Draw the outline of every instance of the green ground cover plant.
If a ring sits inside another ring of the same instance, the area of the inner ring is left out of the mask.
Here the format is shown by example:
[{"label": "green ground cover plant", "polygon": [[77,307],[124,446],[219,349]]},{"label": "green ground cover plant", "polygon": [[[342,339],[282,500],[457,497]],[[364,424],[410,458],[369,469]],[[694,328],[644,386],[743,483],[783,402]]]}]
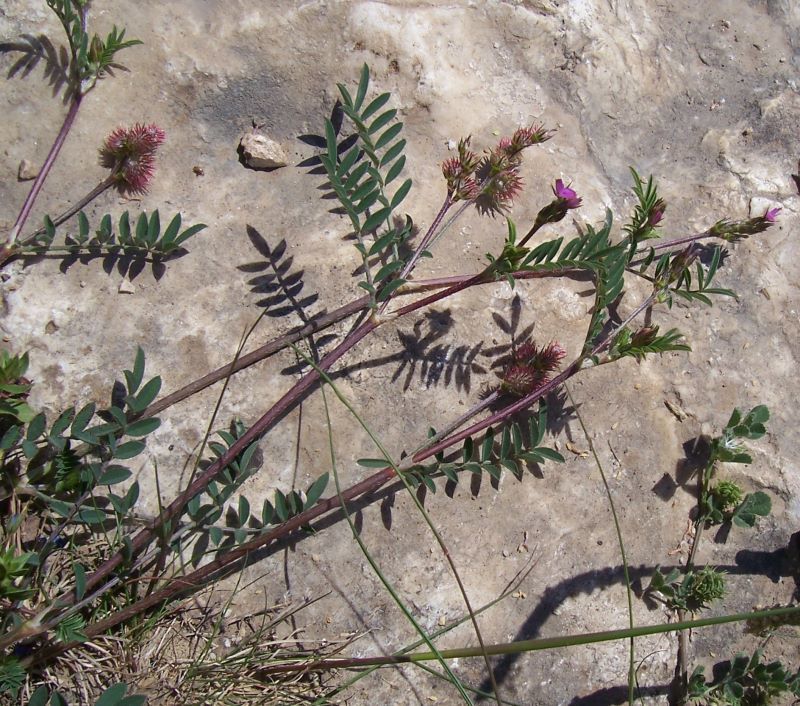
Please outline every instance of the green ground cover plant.
[{"label": "green ground cover plant", "polygon": [[[630,169],[637,206],[620,228],[612,211],[570,239],[557,225],[583,204],[574,186],[557,178],[532,223],[523,229],[509,217],[513,202],[523,191],[520,169],[525,152],[557,136],[541,124],[524,125],[481,154],[467,135],[442,165],[445,196],[427,231],[419,237],[407,208],[414,184],[404,176],[406,141],[389,93],[372,94],[369,68],[365,64],[355,86],[339,85],[339,99],[323,125],[318,158],[329,190],[348,219],[361,264],[356,285],[364,295],[255,350],[246,351],[248,333],[231,363],[162,398],[160,377],[147,372],[145,350],[132,347],[132,364],[113,387],[110,406],[78,402],[51,418],[30,407],[29,352],[0,352],[0,501],[4,505],[0,530],[0,692],[35,706],[91,697],[98,706],[144,704],[133,683],[98,683],[85,695],[56,682],[57,666],[105,636],[140,646],[170,621],[189,621],[179,603],[238,573],[254,552],[309,530],[316,519],[340,510],[368,563],[419,635],[419,641],[393,656],[334,658],[320,650],[295,651],[275,638],[275,625],[288,617],[279,611],[251,630],[247,651],[208,661],[210,636],[200,640],[177,689],[187,704],[203,690],[206,703],[248,702],[249,688],[270,683],[275,703],[299,703],[313,691],[317,704],[332,703],[369,670],[408,662],[444,675],[457,698],[469,705],[482,696],[507,704],[494,677],[491,656],[612,640],[629,640],[628,700],[636,703],[635,637],[757,619],[790,619],[797,605],[703,619],[695,615],[726,596],[725,573],[694,563],[705,528],[726,524],[747,530],[772,511],[767,493],[750,493],[724,477],[725,464],[753,462],[743,443],[763,437],[770,414],[764,405],[732,413],[699,472],[692,552],[684,568],[654,572],[641,599],[659,602],[675,613],[677,622],[640,626],[633,625],[632,591],[619,524],[616,528],[626,572],[630,623],[628,629],[494,645],[483,641],[479,617],[489,606],[473,607],[454,561],[418,493],[482,474],[497,479],[507,471],[522,479],[528,466],[565,461],[548,437],[547,401],[574,377],[622,360],[690,350],[690,342],[676,329],[663,330],[652,318],[678,301],[704,306],[735,293],[716,284],[724,249],[772,227],[780,209],[742,220],[721,218],[701,232],[671,240],[659,237],[667,208],[654,180]],[[518,340],[497,363],[498,381],[463,414],[435,430],[422,424],[412,450],[395,459],[381,441],[380,420],[366,420],[329,375],[339,361],[380,328],[471,288],[504,281],[511,287],[534,286],[542,278],[579,278],[591,284],[593,301],[580,348],[571,355],[559,341]],[[118,66],[116,53],[141,43],[115,28],[105,39],[89,33],[87,0],[47,0],[66,31],[68,115],[0,253],[0,263],[39,256],[124,258],[152,263],[156,276],[205,225],[185,226],[177,213],[162,231],[160,212],[106,216],[93,228],[82,209],[108,188],[142,194],[154,177],[156,151],[167,137],[157,125],[137,124],[115,130],[97,149],[109,176],[39,230],[25,234],[28,215],[87,95]],[[217,423],[215,409],[188,483],[151,518],[137,513],[140,489],[127,462],[143,453],[164,409],[217,382],[226,383],[235,373],[287,347],[293,348],[303,371],[300,379],[256,420]],[[479,647],[441,650],[382,571],[350,518],[353,502],[396,480],[403,482],[457,582]],[[375,455],[357,461],[370,474],[346,488],[338,472],[341,443],[328,426],[330,468],[304,489],[279,490],[257,504],[243,494],[243,482],[264,470],[258,442],[281,425],[289,409],[308,393],[322,394],[326,408],[341,403],[374,441]],[[780,693],[800,694],[800,678],[792,665],[762,662],[762,652],[733,657],[728,670],[708,684],[702,666],[692,669],[685,639],[680,639],[672,697],[675,703],[720,704],[766,703]],[[428,280],[411,278],[419,259],[435,256],[435,248],[467,209],[473,208],[502,225],[502,242],[480,271]],[[450,662],[457,657],[483,657],[489,684],[484,689],[460,680]],[[345,318],[355,318],[351,331],[326,353],[320,353],[320,331]],[[646,282],[647,291],[622,319],[614,312],[633,278]],[[20,69],[32,66],[45,42],[20,44]],[[333,684],[297,679],[335,670],[359,670]],[[223,613],[198,619],[198,633],[213,636],[224,622]],[[55,245],[59,229],[66,230],[62,245]]]}]

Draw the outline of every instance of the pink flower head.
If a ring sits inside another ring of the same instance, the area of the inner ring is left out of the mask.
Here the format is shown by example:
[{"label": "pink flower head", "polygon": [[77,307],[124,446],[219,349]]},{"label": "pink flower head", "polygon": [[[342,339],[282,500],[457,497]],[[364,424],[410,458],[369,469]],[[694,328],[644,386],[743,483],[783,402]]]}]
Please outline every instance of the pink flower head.
[{"label": "pink flower head", "polygon": [[533,145],[538,144],[547,140],[552,136],[552,132],[546,129],[540,124],[533,124],[528,127],[517,128],[512,138],[512,143],[521,150]]},{"label": "pink flower head", "polygon": [[553,191],[556,197],[563,202],[563,206],[567,209],[576,209],[581,205],[582,201],[580,197],[578,197],[576,191],[564,185],[563,181],[561,179],[557,179],[553,188]]},{"label": "pink flower head", "polygon": [[547,382],[549,373],[558,369],[561,361],[566,355],[565,349],[558,343],[553,341],[539,349],[532,340],[526,340],[514,352],[512,361],[508,365],[503,373],[501,386],[503,390],[517,396],[522,397],[530,393]]},{"label": "pink flower head", "polygon": [[155,124],[145,125],[138,123],[129,128],[120,127],[114,130],[106,139],[100,151],[100,159],[102,166],[112,169],[112,176],[118,189],[125,194],[146,194],[154,172],[154,158],[156,151],[165,141],[165,132]]},{"label": "pink flower head", "polygon": [[546,375],[540,371],[536,370],[533,366],[515,363],[507,367],[503,374],[501,386],[503,390],[517,397],[524,397],[532,392],[546,382]]},{"label": "pink flower head", "polygon": [[765,213],[763,217],[764,220],[770,223],[775,223],[778,215],[782,209],[778,207],[770,209],[768,209]]},{"label": "pink flower head", "polygon": [[479,190],[473,175],[478,166],[480,159],[477,154],[469,149],[470,136],[459,141],[458,146],[458,157],[453,157],[445,161],[442,165],[442,173],[446,180],[448,191],[455,200],[473,200],[478,197]]}]

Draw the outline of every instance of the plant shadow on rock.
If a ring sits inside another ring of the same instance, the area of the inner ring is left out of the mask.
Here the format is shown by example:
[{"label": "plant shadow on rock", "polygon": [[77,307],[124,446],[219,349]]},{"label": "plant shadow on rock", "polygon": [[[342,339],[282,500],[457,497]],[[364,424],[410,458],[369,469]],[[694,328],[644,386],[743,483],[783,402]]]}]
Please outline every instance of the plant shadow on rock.
[{"label": "plant shadow on rock", "polygon": [[[623,565],[592,570],[570,577],[552,586],[547,587],[537,605],[514,636],[514,641],[534,639],[540,636],[542,627],[564,602],[581,594],[586,594],[618,584],[624,584],[625,578]],[[788,546],[770,553],[758,552],[747,552],[760,557],[744,566],[737,556],[737,564],[717,566],[719,570],[730,576],[758,576],[763,575],[761,562],[767,560],[766,554],[782,569],[778,572],[782,576],[793,570],[791,561],[792,543],[796,541],[793,535]],[[609,706],[628,703],[628,689],[627,684],[599,690],[570,701],[570,706]],[[517,653],[503,656],[493,670],[498,686],[509,677],[513,666],[522,655]],[[656,569],[669,570],[674,567],[629,566],[629,574],[633,584],[641,586],[642,580],[651,576]],[[669,694],[669,684],[638,688],[642,696]],[[491,683],[486,678],[479,688],[487,692],[491,691]],[[673,568],[683,569],[679,564]]]},{"label": "plant shadow on rock", "polygon": [[[247,225],[247,234],[252,244],[263,260],[245,264],[237,267],[240,271],[257,275],[246,282],[254,294],[266,296],[256,302],[257,306],[264,308],[266,317],[281,318],[294,314],[304,324],[312,323],[316,317],[324,315],[324,309],[314,314],[309,313],[308,309],[316,303],[319,297],[317,293],[304,293],[304,270],[293,270],[294,257],[287,254],[287,244],[284,238],[275,247],[271,247],[263,236],[253,226]],[[319,350],[337,338],[334,334],[325,334],[311,341],[312,356],[316,361],[319,357]],[[308,367],[304,361],[299,362],[282,370],[282,374],[295,374],[303,371]]]},{"label": "plant shadow on rock", "polygon": [[[63,45],[59,45],[58,50],[45,34],[34,35],[21,33],[19,42],[0,42],[0,54],[19,52],[21,56],[9,69],[6,76],[9,80],[15,77],[26,78],[35,70],[40,63],[44,61],[44,78],[52,88],[52,96],[56,97],[70,80],[70,59],[68,49]],[[66,91],[62,100],[65,104],[69,102],[72,92]]]}]

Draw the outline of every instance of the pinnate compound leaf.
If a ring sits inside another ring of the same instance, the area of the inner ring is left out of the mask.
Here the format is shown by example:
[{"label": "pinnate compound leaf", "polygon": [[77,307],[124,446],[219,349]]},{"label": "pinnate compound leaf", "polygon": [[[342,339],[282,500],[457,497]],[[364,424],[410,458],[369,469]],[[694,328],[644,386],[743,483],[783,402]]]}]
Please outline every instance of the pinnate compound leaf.
[{"label": "pinnate compound leaf", "polygon": [[289,516],[289,510],[287,504],[286,498],[282,492],[276,489],[275,496],[275,514],[280,522],[285,522]]},{"label": "pinnate compound leaf", "polygon": [[134,394],[141,384],[145,367],[145,355],[143,349],[138,345],[134,364],[132,371],[126,370],[124,372],[127,384],[128,394]]},{"label": "pinnate compound leaf", "polygon": [[369,84],[369,66],[365,63],[362,67],[360,74],[359,85],[358,85],[356,97],[352,104],[352,106],[355,111],[359,111],[361,108],[366,95]]},{"label": "pinnate compound leaf", "polygon": [[149,221],[145,239],[148,247],[152,247],[158,239],[160,232],[160,218],[159,211],[156,209],[151,215]]},{"label": "pinnate compound leaf", "polygon": [[197,233],[207,228],[207,224],[200,223],[189,227],[182,232],[175,238],[173,250],[179,246]]},{"label": "pinnate compound leaf", "polygon": [[143,212],[138,215],[136,226],[134,240],[135,243],[145,245],[147,242],[148,220],[145,212]]},{"label": "pinnate compound leaf", "polygon": [[335,165],[337,162],[337,156],[338,152],[336,136],[336,132],[332,123],[329,119],[325,118],[325,131],[326,139],[327,157],[331,165]]},{"label": "pinnate compound leaf", "polygon": [[177,213],[172,219],[168,225],[159,243],[160,249],[167,251],[170,249],[179,231],[182,219],[181,214]]},{"label": "pinnate compound leaf", "polygon": [[545,447],[537,447],[534,452],[538,454],[549,460],[560,463],[564,463],[565,459],[562,454],[552,449]]},{"label": "pinnate compound leaf", "polygon": [[73,569],[75,580],[75,591],[77,601],[81,601],[85,593],[86,585],[86,570],[80,563],[73,563]]},{"label": "pinnate compound leaf", "polygon": [[73,436],[75,436],[83,431],[94,415],[95,410],[95,406],[94,402],[90,402],[77,413],[72,421],[72,426],[70,430]]},{"label": "pinnate compound leaf", "polygon": [[[48,698],[50,694],[46,686],[43,685],[38,687],[31,697],[26,706],[46,706]],[[4,673],[0,672],[0,681],[6,682]],[[25,673],[23,669],[22,671],[23,678]]]},{"label": "pinnate compound leaf", "polygon": [[250,513],[250,506],[249,502],[246,497],[240,495],[238,503],[238,512],[237,512],[240,524],[244,524],[249,519]]},{"label": "pinnate compound leaf", "polygon": [[389,282],[382,286],[376,298],[379,302],[387,300],[392,294],[395,291],[401,287],[406,283],[405,279],[399,278]]},{"label": "pinnate compound leaf", "polygon": [[411,189],[412,183],[412,179],[406,179],[393,196],[391,200],[391,208],[396,209],[405,198]]},{"label": "pinnate compound leaf", "polygon": [[390,262],[379,269],[373,278],[377,282],[381,282],[388,277],[402,268],[404,263],[398,260]]},{"label": "pinnate compound leaf", "polygon": [[393,164],[387,172],[385,177],[384,182],[387,185],[393,181],[401,172],[405,165],[406,157],[403,155]]},{"label": "pinnate compound leaf", "polygon": [[379,95],[368,104],[360,114],[361,119],[365,121],[383,107],[389,100],[391,93],[386,92]]},{"label": "pinnate compound leaf", "polygon": [[401,139],[386,151],[380,161],[380,167],[383,168],[392,162],[397,156],[401,154],[406,144],[406,139]]},{"label": "pinnate compound leaf", "polygon": [[118,465],[109,465],[107,468],[98,479],[97,481],[99,485],[105,485],[109,486],[118,484],[130,478],[131,472],[128,468]]},{"label": "pinnate compound leaf", "polygon": [[361,226],[361,233],[369,233],[378,228],[389,216],[391,212],[391,208],[386,207],[378,210],[369,216]]},{"label": "pinnate compound leaf", "polygon": [[15,425],[7,429],[0,440],[0,450],[7,451],[14,447],[20,440],[23,434],[23,429],[21,425]]},{"label": "pinnate compound leaf", "polygon": [[372,135],[385,126],[396,117],[397,113],[396,109],[390,109],[382,114],[377,118],[373,122],[369,127],[368,130],[369,135]]}]

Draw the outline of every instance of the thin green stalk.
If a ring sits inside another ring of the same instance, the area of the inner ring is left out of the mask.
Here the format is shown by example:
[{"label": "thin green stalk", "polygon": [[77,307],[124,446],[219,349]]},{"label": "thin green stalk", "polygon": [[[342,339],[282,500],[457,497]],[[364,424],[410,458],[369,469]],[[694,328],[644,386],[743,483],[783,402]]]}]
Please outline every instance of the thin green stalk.
[{"label": "thin green stalk", "polygon": [[[334,393],[367,433],[387,462],[394,470],[403,483],[417,509],[420,513],[437,541],[453,574],[471,619],[476,636],[480,645],[484,644],[483,638],[464,585],[447,546],[438,530],[403,473],[399,472],[398,465],[392,460],[390,455],[377,436],[340,391],[327,374],[323,370],[318,370],[325,382],[330,386]],[[499,690],[487,655],[485,661],[490,680],[497,703],[500,704]],[[312,362],[306,358],[307,363]]]},{"label": "thin green stalk", "polygon": [[[500,602],[517,590],[536,565],[530,561],[530,566],[520,571],[517,575],[507,586],[504,591],[491,601],[485,604],[474,611],[475,615],[481,614]],[[329,699],[345,691],[354,684],[374,671],[380,668],[379,664],[360,672],[327,694],[324,698]],[[470,616],[468,614],[429,635],[432,641],[470,620]],[[424,644],[424,640],[420,639],[399,650],[396,654],[403,655]],[[318,700],[313,706],[324,706]]]},{"label": "thin green stalk", "polygon": [[[622,533],[612,494],[603,467],[576,403],[566,382],[564,388],[574,410],[599,472],[602,480],[611,511],[621,556],[625,580],[628,614],[629,629],[634,630],[634,625],[632,593],[630,575]],[[635,671],[635,661],[634,638],[631,636],[629,647],[628,701],[632,706],[634,699]]]},{"label": "thin green stalk", "polygon": [[[800,605],[781,608],[733,614],[665,624],[654,624],[630,628],[595,632],[564,636],[533,639],[485,646],[488,655],[506,655],[576,646],[580,646],[618,640],[624,640],[651,635],[690,630],[730,623],[779,617],[800,613]],[[355,658],[330,659],[312,663],[276,665],[262,669],[262,674],[276,674],[303,671],[328,671],[334,669],[352,669],[380,665],[390,665],[423,662],[438,659],[438,655],[431,652],[421,652],[407,655]],[[481,649],[472,647],[440,650],[439,654],[445,659],[477,657],[481,655]]]},{"label": "thin green stalk", "polygon": [[341,509],[353,535],[362,553],[379,579],[407,619],[414,627],[429,648],[436,659],[441,663],[452,683],[458,690],[464,702],[472,706],[473,704],[460,681],[454,674],[422,627],[413,616],[391,584],[382,572],[361,538],[353,522],[342,495],[342,491],[338,474],[330,415],[326,395],[323,387],[322,394],[325,413],[332,472]]}]

